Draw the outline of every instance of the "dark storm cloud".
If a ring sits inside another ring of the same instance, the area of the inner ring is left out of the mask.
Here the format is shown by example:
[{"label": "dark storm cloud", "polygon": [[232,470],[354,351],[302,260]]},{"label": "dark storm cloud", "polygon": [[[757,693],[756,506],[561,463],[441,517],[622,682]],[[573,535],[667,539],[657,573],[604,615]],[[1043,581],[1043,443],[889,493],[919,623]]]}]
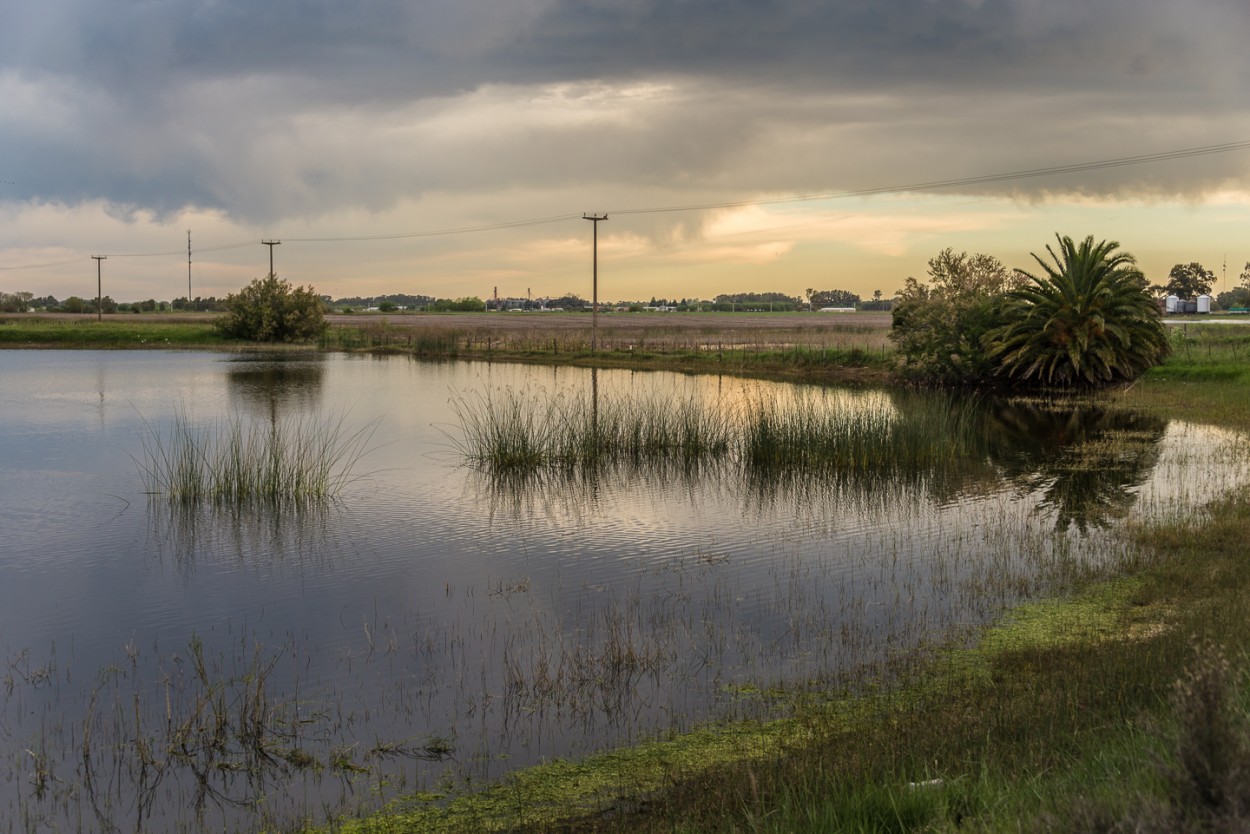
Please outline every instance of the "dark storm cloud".
[{"label": "dark storm cloud", "polygon": [[[220,0],[17,2],[0,11],[1,179],[18,182],[18,198],[73,201],[96,197],[167,212],[192,203],[259,220],[353,206],[377,209],[430,189],[488,191],[495,187],[565,187],[581,182],[626,201],[633,187],[670,184],[699,197],[787,191],[813,192],[915,183],[1250,138],[1245,96],[1250,74],[1241,46],[1250,39],[1250,15],[1241,0],[893,0],[631,0],[547,0],[348,3]],[[1227,156],[1073,178],[976,187],[977,191],[1193,194],[1227,183],[1245,185],[1247,159]],[[537,121],[525,96],[542,85],[571,85],[559,107],[596,114],[598,89],[649,83],[674,91],[627,112],[604,107],[602,119]],[[451,123],[455,107],[485,107],[476,128],[443,134],[404,126]]]}]

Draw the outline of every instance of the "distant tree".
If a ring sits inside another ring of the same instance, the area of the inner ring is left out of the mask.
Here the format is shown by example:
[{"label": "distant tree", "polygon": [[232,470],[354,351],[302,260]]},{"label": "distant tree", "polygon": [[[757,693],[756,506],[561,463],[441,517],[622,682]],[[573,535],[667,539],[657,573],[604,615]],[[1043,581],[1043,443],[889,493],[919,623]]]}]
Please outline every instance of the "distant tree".
[{"label": "distant tree", "polygon": [[564,296],[548,300],[548,307],[558,307],[565,310],[583,310],[589,308],[589,302],[573,293],[566,293]]},{"label": "distant tree", "polygon": [[861,301],[860,296],[852,292],[838,289],[824,290],[818,290],[808,289],[806,292],[809,305],[814,309],[825,307],[856,307]]},{"label": "distant tree", "polygon": [[1204,294],[1209,294],[1215,281],[1214,273],[1196,262],[1192,262],[1188,264],[1175,264],[1169,272],[1169,281],[1163,286],[1156,285],[1150,289],[1158,291],[1163,295],[1175,295],[1180,298],[1191,299]]},{"label": "distant tree", "polygon": [[1013,285],[1013,277],[999,260],[987,254],[954,253],[949,247],[929,261],[927,285],[910,276],[894,303],[890,337],[896,344],[903,362],[902,372],[918,381],[942,385],[980,385],[990,381],[995,367],[982,346],[982,336],[996,324],[996,309],[1005,291]]},{"label": "distant tree", "polygon": [[87,311],[87,304],[85,300],[76,296],[70,296],[64,300],[61,306],[62,310],[67,313],[83,313]]},{"label": "distant tree", "polygon": [[437,312],[485,312],[485,303],[478,297],[465,297],[457,299],[437,299],[430,305],[430,309]]},{"label": "distant tree", "polygon": [[388,300],[384,300],[378,303],[377,308],[380,312],[387,313],[396,311],[398,307],[395,303]]},{"label": "distant tree", "polygon": [[1078,244],[1069,237],[1058,237],[1058,251],[1048,246],[1049,261],[1034,255],[1044,274],[1036,275],[1017,270],[1028,282],[1008,292],[998,312],[1003,322],[983,337],[989,357],[999,362],[999,373],[1016,384],[1072,388],[1097,387],[1134,379],[1170,353],[1170,344],[1147,284],[1132,256],[1113,241],[1095,242],[1091,235]]},{"label": "distant tree", "polygon": [[1219,308],[1226,310],[1234,308],[1245,308],[1250,307],[1250,288],[1243,286],[1238,286],[1231,290],[1219,294],[1216,298],[1216,303]]},{"label": "distant tree", "polygon": [[860,309],[867,311],[887,311],[892,309],[893,300],[885,298],[883,293],[880,289],[873,291],[873,296],[871,300],[861,302]]},{"label": "distant tree", "polygon": [[322,334],[328,326],[324,316],[323,303],[312,287],[293,288],[289,283],[270,273],[267,277],[256,279],[238,293],[228,295],[225,301],[227,313],[214,321],[216,328],[227,337],[263,342],[292,342],[312,339]]},{"label": "distant tree", "polygon": [[25,312],[29,309],[33,294],[29,292],[20,292],[14,293],[0,292],[0,312]]}]

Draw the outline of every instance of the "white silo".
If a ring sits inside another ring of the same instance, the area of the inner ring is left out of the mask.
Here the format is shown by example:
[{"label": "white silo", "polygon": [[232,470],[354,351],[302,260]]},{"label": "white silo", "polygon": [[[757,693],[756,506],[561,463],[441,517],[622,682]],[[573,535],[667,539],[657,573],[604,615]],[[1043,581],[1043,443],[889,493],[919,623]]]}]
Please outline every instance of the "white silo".
[{"label": "white silo", "polygon": [[1176,313],[1178,309],[1180,298],[1173,293],[1166,298],[1165,307],[1167,313]]},{"label": "white silo", "polygon": [[1196,312],[1200,314],[1209,314],[1211,311],[1211,296],[1207,294],[1198,295],[1197,302],[1197,307]]}]

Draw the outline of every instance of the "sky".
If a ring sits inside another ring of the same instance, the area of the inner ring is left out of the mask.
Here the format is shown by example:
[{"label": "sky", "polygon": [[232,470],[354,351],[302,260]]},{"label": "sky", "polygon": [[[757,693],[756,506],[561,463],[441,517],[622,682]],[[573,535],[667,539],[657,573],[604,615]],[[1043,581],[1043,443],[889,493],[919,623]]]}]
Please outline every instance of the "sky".
[{"label": "sky", "polygon": [[942,249],[994,254],[1008,266],[1032,269],[1056,234],[1118,241],[1157,284],[1174,263],[1200,262],[1217,274],[1217,290],[1236,284],[1250,256],[1250,12],[1243,0],[381,0],[0,0],[0,291],[95,297],[98,255],[104,293],[120,301],[198,296],[225,295],[268,273],[271,247],[278,276],[335,297],[404,293],[451,297],[592,295],[592,237],[598,225],[599,299],[710,298],[720,293],[836,289],[889,296]]}]

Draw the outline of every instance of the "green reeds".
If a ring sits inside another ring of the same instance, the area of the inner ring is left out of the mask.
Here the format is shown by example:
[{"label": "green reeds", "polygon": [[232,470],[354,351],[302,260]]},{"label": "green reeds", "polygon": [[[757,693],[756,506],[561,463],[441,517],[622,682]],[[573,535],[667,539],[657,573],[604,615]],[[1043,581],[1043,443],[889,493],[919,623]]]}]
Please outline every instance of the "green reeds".
[{"label": "green reeds", "polygon": [[960,465],[984,450],[983,427],[972,404],[933,397],[900,409],[888,398],[851,403],[813,391],[783,403],[760,399],[744,404],[709,404],[694,398],[635,396],[570,397],[563,395],[529,396],[510,391],[454,403],[462,431],[457,445],[464,458],[495,472],[648,463],[735,461],[748,471],[815,470],[850,473],[913,472]]},{"label": "green reeds", "polygon": [[985,444],[977,441],[983,435],[970,400],[959,403],[941,398],[920,399],[901,408],[885,398],[848,407],[809,394],[784,405],[760,399],[746,408],[741,421],[741,455],[746,465],[755,470],[792,469],[817,469],[848,473],[921,472],[952,465],[977,454]]},{"label": "green reeds", "polygon": [[150,424],[142,437],[143,457],[136,460],[149,493],[163,495],[176,502],[191,503],[203,501],[226,503],[303,501],[331,498],[357,477],[352,471],[364,453],[377,421],[351,431],[341,418],[297,417],[245,422],[240,416],[198,425],[180,410],[166,434]]},{"label": "green reeds", "polygon": [[624,462],[714,460],[729,453],[733,440],[733,426],[725,414],[694,399],[652,397],[636,398],[604,397],[597,399],[553,395],[542,398],[527,397],[511,391],[503,394],[458,400],[453,404],[461,423],[462,439],[455,441],[463,457],[497,472],[554,467],[587,468]]}]

